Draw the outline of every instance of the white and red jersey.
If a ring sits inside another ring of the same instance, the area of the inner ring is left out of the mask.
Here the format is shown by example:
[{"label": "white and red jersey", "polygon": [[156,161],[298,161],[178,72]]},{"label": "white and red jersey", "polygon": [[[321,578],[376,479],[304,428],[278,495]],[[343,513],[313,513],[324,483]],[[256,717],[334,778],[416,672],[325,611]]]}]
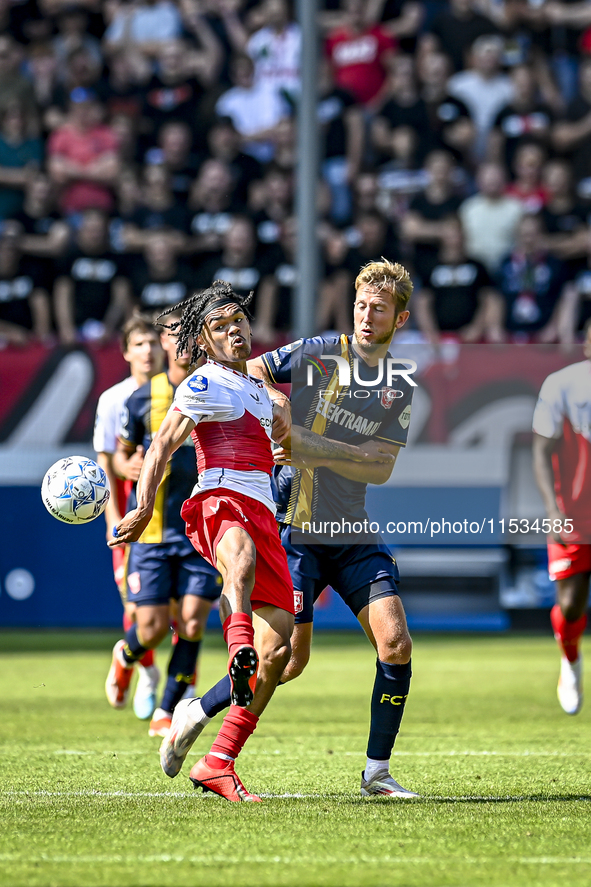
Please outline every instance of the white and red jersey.
[{"label": "white and red jersey", "polygon": [[271,475],[274,464],[271,449],[272,403],[263,383],[252,377],[231,369],[211,359],[178,386],[172,408],[191,419],[196,425],[192,435],[196,450],[199,479],[192,495],[217,488],[233,490],[261,502],[275,514],[271,485]]},{"label": "white and red jersey", "polygon": [[[117,447],[117,441],[122,429],[122,420],[126,402],[130,396],[138,387],[138,382],[132,375],[103,392],[98,400],[93,437],[93,448],[98,453],[114,454]],[[117,487],[116,491],[117,503],[121,513],[125,513],[127,500],[133,486],[132,482],[117,477]]]},{"label": "white and red jersey", "polygon": [[559,441],[552,456],[556,497],[560,510],[569,518],[573,520],[575,532],[581,542],[589,542],[591,537],[591,360],[585,360],[566,367],[548,376],[541,388],[533,419],[533,429],[536,434]]},{"label": "white and red jersey", "polygon": [[116,451],[117,441],[121,431],[123,412],[127,401],[130,396],[138,387],[138,383],[133,376],[130,376],[103,392],[98,400],[93,437],[93,448],[98,453],[103,452],[112,454]]}]

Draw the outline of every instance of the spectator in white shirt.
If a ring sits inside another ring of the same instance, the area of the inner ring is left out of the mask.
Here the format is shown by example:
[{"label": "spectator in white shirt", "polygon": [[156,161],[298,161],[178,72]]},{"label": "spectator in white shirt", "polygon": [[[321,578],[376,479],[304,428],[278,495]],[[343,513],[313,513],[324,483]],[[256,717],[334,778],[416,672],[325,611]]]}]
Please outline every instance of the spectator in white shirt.
[{"label": "spectator in white shirt", "polygon": [[477,177],[478,193],[462,202],[459,211],[466,239],[466,250],[469,256],[482,262],[490,273],[495,273],[501,261],[513,248],[516,228],[524,213],[523,205],[519,200],[506,194],[506,175],[503,167],[495,163],[485,163],[478,170]]}]

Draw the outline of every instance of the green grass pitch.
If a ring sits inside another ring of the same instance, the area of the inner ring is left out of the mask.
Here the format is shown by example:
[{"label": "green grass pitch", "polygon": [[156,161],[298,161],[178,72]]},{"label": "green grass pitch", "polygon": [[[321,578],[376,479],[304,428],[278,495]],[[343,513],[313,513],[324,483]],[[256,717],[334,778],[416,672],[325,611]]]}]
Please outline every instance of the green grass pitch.
[{"label": "green grass pitch", "polygon": [[[591,705],[572,719],[560,712],[555,693],[559,657],[551,637],[415,637],[413,685],[391,770],[397,780],[422,794],[419,800],[362,799],[358,793],[368,725],[368,702],[374,668],[373,652],[361,635],[318,635],[307,672],[292,685],[280,688],[236,767],[248,788],[266,795],[262,804],[231,804],[193,790],[184,770],[174,781],[163,775],[158,765],[157,744],[130,710],[111,711],[102,691],[114,636],[93,634],[32,634],[0,632],[0,884],[4,887],[137,887],[141,886],[326,887],[477,885],[588,886],[591,882]],[[209,636],[203,648],[200,687],[207,687],[223,674],[226,658],[220,636]],[[188,765],[209,748],[218,719],[205,731],[189,757]],[[162,650],[158,659],[163,666],[168,650]]]}]

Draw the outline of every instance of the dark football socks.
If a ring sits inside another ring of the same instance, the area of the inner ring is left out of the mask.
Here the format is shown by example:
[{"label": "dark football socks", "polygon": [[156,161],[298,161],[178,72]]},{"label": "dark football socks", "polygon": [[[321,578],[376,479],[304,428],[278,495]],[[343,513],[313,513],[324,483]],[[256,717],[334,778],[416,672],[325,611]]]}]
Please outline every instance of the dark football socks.
[{"label": "dark football socks", "polygon": [[173,712],[175,707],[182,698],[188,686],[192,681],[201,641],[190,641],[179,636],[178,640],[173,649],[168,666],[167,674],[168,674],[160,707],[167,712]]},{"label": "dark football socks", "polygon": [[136,625],[134,622],[125,634],[125,644],[122,650],[122,657],[129,666],[137,662],[145,656],[147,649],[140,642],[138,638]]},{"label": "dark football socks", "polygon": [[410,685],[411,673],[411,663],[400,665],[394,665],[383,662],[378,659],[376,663],[376,674],[371,701],[371,714],[370,731],[367,750],[368,758],[385,761],[389,759],[399,730]]},{"label": "dark football socks", "polygon": [[229,675],[225,675],[220,681],[204,694],[201,700],[201,706],[206,716],[212,718],[226,708],[230,706],[231,698],[231,683]]}]

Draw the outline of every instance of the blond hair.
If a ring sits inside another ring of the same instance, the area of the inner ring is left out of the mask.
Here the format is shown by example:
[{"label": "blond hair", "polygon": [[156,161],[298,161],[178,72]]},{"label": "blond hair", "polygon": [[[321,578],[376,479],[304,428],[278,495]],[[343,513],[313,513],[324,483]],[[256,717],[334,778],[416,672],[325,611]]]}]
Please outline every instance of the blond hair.
[{"label": "blond hair", "polygon": [[408,272],[403,266],[397,263],[392,263],[383,257],[381,262],[371,262],[362,267],[355,281],[355,291],[364,286],[371,286],[379,291],[384,290],[390,293],[395,302],[397,314],[406,309],[413,290],[413,285]]}]

